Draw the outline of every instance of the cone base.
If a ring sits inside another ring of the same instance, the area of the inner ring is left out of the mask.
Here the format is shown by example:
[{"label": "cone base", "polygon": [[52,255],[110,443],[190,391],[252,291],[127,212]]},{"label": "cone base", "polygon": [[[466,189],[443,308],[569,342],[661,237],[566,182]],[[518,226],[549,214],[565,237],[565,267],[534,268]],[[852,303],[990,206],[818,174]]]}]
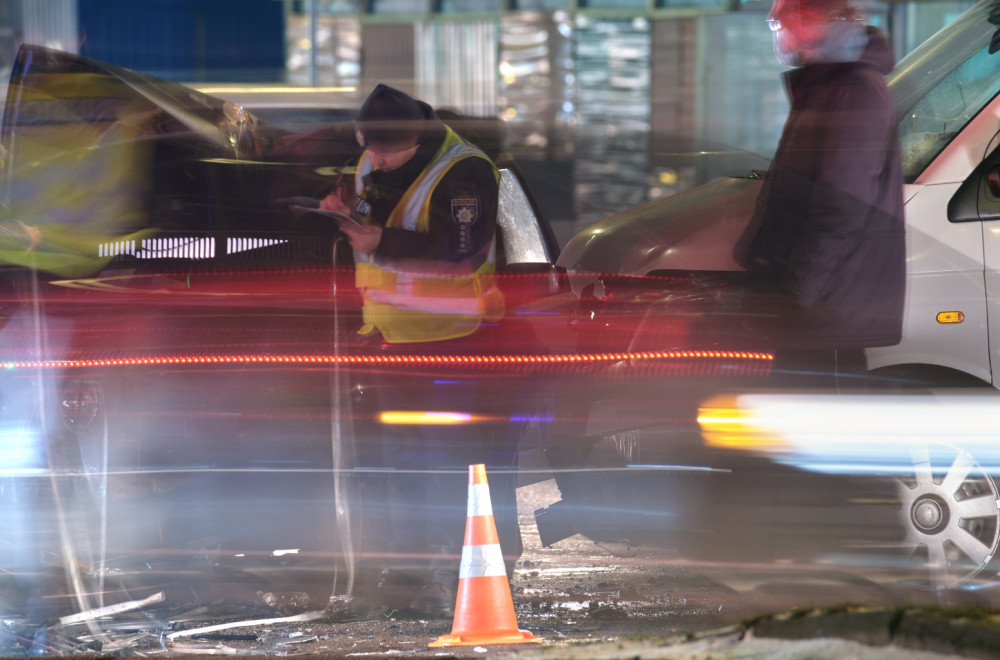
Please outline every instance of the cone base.
[{"label": "cone base", "polygon": [[529,632],[521,630],[509,633],[501,633],[490,635],[486,634],[480,635],[458,634],[454,633],[440,636],[437,640],[428,644],[429,647],[461,646],[503,644],[536,643],[540,641]]}]

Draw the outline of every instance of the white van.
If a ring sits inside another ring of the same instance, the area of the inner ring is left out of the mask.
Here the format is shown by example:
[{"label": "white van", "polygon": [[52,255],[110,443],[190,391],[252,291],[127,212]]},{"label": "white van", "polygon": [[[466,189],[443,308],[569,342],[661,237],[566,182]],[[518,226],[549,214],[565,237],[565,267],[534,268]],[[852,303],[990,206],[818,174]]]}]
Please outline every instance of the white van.
[{"label": "white van", "polygon": [[[983,0],[900,61],[888,81],[897,108],[905,180],[908,268],[907,292],[902,342],[895,346],[868,350],[869,368],[877,369],[905,365],[933,366],[968,375],[995,386],[994,366],[1000,366],[1000,223],[990,222],[1000,218],[1000,54],[991,53],[997,27],[988,18],[1000,11],[996,0]],[[761,180],[752,178],[720,180],[618,215],[591,226],[574,237],[560,254],[559,265],[566,268],[577,291],[594,282],[598,299],[603,289],[598,273],[642,275],[665,270],[729,271],[741,269],[732,258],[733,246],[750,219]]]}]

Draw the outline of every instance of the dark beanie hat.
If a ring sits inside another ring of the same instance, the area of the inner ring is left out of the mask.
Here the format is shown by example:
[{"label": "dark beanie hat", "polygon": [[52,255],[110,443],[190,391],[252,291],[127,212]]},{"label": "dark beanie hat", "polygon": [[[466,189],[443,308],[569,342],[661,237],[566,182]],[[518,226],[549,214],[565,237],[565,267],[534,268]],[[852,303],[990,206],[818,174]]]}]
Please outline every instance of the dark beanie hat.
[{"label": "dark beanie hat", "polygon": [[357,125],[366,144],[381,147],[409,146],[419,140],[433,114],[431,107],[390,86],[380,83],[372,91],[358,112],[356,119]]}]

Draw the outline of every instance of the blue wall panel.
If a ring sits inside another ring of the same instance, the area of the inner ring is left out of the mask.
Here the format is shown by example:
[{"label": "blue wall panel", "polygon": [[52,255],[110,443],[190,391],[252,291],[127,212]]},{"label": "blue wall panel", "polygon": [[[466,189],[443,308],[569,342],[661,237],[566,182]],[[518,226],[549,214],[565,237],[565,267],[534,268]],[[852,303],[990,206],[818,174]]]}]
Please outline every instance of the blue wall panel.
[{"label": "blue wall panel", "polygon": [[266,81],[283,79],[285,67],[285,29],[282,3],[271,0],[79,0],[79,24],[83,39],[80,49],[82,55],[174,80],[193,81]]}]

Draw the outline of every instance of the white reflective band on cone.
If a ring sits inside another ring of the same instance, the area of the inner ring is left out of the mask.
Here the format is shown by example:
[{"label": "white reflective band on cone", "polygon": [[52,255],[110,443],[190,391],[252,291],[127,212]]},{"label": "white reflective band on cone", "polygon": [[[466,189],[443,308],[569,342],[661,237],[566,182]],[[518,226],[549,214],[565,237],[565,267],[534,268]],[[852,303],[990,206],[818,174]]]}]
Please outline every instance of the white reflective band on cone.
[{"label": "white reflective band on cone", "polygon": [[506,571],[502,553],[499,544],[476,546],[463,546],[459,575],[460,579],[488,577],[506,577]]},{"label": "white reflective band on cone", "polygon": [[467,517],[480,516],[491,516],[493,515],[488,484],[469,484],[468,496]]}]

